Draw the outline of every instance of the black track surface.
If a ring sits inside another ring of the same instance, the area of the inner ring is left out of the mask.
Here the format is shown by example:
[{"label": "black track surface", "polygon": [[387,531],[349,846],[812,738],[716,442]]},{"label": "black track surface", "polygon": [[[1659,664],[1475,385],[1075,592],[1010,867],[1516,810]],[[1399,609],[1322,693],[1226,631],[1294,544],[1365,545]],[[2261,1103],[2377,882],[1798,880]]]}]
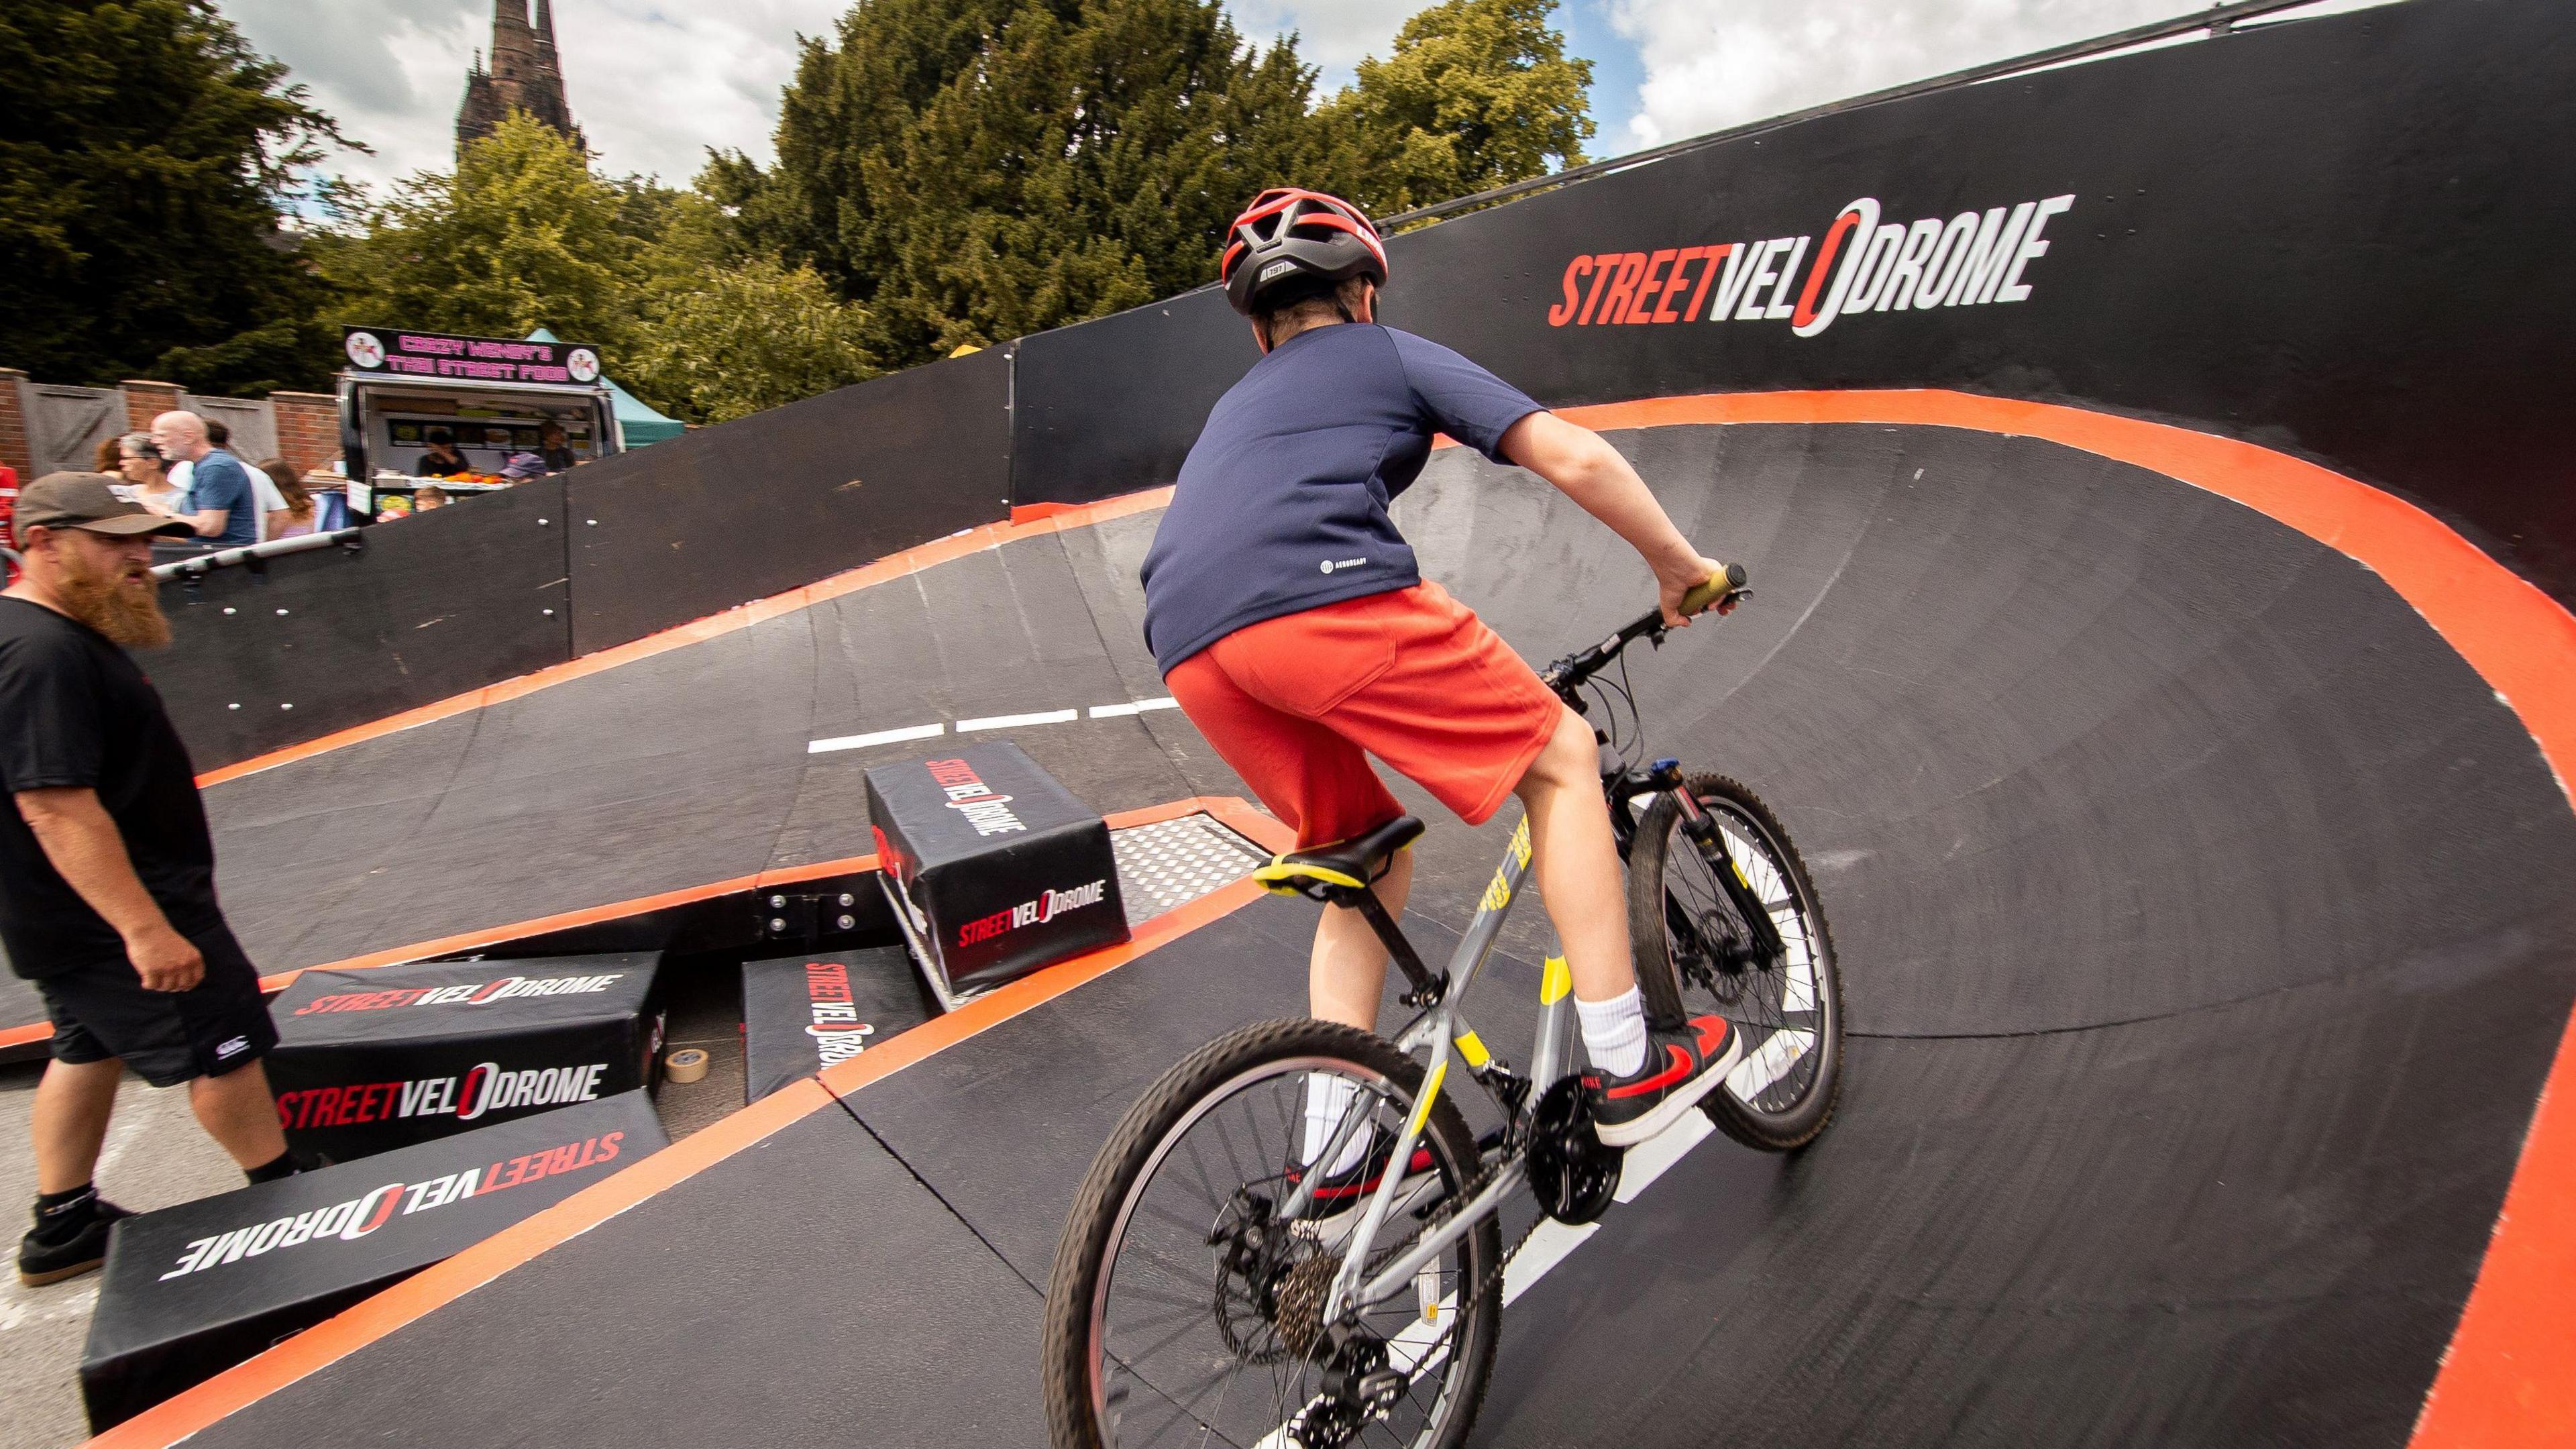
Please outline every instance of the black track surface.
[{"label": "black track surface", "polygon": [[[2060,446],[1937,428],[1664,428],[1619,439],[1704,550],[1753,565],[1754,602],[1637,663],[1651,751],[1741,776],[1773,803],[1805,853],[1842,947],[1851,1045],[1843,1113],[1815,1148],[1790,1161],[1706,1142],[1512,1308],[1482,1444],[2402,1444],[2473,1277],[2576,986],[2576,818],[2516,719],[2404,603],[2362,566],[2225,499]],[[406,1442],[1036,1443],[1035,1292],[1076,1177],[1119,1110],[1156,1071],[1225,1025],[1297,1009],[1307,906],[1265,902],[859,1094],[216,1427],[215,1444],[325,1440],[400,1423]],[[806,756],[810,737],[1161,694],[1139,643],[1134,575],[1153,517],[1021,542],[678,653],[214,790],[228,905],[263,965],[280,966],[866,847],[858,772],[889,751]],[[1594,638],[1644,606],[1646,572],[1615,540],[1530,479],[1447,450],[1398,510],[1427,567],[1536,660]],[[1171,712],[1026,729],[1013,736],[1097,809],[1240,788]],[[1461,919],[1505,829],[1441,822],[1425,843],[1417,902],[1432,927]],[[1494,1001],[1524,993],[1541,920],[1516,919]],[[1488,1007],[1488,1038],[1521,1052],[1513,1011]]]}]

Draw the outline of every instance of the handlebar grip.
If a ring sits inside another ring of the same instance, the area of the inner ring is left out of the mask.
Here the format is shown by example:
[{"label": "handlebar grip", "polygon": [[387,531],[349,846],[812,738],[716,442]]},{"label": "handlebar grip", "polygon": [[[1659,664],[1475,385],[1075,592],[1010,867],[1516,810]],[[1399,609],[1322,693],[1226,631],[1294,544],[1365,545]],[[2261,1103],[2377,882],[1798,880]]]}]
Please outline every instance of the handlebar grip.
[{"label": "handlebar grip", "polygon": [[1679,604],[1679,612],[1685,617],[1694,616],[1707,610],[1746,586],[1748,576],[1743,564],[1729,563],[1705,582],[1688,590]]}]

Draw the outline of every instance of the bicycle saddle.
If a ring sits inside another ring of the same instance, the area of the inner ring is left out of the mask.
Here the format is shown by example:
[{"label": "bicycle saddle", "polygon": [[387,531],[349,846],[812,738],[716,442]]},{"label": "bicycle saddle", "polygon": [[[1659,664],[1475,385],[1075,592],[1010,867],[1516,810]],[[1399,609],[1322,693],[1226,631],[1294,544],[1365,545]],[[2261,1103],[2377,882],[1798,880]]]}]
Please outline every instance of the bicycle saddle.
[{"label": "bicycle saddle", "polygon": [[1278,854],[1268,864],[1253,871],[1253,877],[1274,893],[1306,895],[1325,900],[1334,888],[1359,890],[1382,875],[1391,856],[1421,835],[1426,827],[1420,819],[1403,814],[1358,837],[1305,850]]}]

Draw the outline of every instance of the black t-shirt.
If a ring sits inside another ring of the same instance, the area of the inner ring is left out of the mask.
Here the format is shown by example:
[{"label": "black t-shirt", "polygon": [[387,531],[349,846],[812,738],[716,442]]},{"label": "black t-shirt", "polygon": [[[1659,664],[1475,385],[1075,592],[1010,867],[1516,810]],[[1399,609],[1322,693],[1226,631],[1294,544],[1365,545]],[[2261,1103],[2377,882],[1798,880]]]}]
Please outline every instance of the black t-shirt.
[{"label": "black t-shirt", "polygon": [[425,450],[415,467],[415,476],[428,477],[452,477],[474,471],[474,465],[460,454],[451,460],[441,460]]},{"label": "black t-shirt", "polygon": [[[119,829],[136,873],[176,930],[192,937],[222,923],[213,882],[213,848],[189,759],[155,689],[125,651],[88,626],[27,600],[0,596],[0,789],[9,792],[48,787],[91,787]],[[58,873],[12,801],[0,806],[0,935],[16,975],[35,978],[126,959],[122,939]]]}]

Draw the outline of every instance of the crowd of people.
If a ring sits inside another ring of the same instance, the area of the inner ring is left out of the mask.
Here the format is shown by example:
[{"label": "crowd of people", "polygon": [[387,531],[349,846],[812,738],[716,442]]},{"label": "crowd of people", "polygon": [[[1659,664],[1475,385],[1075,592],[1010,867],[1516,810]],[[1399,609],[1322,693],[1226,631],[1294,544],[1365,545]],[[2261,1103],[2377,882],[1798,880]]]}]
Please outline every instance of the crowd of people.
[{"label": "crowd of people", "polygon": [[335,490],[313,491],[284,459],[272,457],[249,465],[231,451],[227,425],[186,410],[156,416],[148,431],[130,432],[99,444],[96,471],[118,478],[117,493],[154,513],[188,525],[190,532],[182,541],[203,548],[229,548],[338,528],[346,522],[345,497]]}]

